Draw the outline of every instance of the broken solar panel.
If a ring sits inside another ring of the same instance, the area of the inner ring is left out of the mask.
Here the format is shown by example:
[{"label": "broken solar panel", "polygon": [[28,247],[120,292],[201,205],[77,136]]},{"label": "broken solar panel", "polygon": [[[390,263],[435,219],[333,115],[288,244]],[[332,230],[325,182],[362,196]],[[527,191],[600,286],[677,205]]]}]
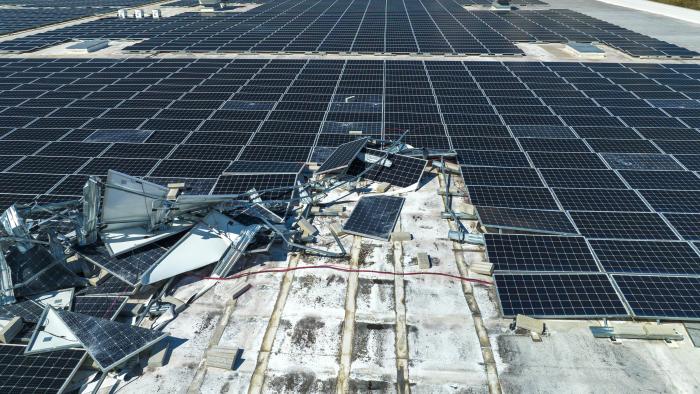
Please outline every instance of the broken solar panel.
[{"label": "broken solar panel", "polygon": [[164,338],[168,334],[127,324],[94,317],[64,310],[53,310],[87,351],[103,372],[108,371],[122,364],[130,358]]},{"label": "broken solar panel", "polygon": [[521,314],[533,317],[548,318],[548,317],[565,318],[620,317],[629,315],[606,274],[562,273],[557,274],[513,273],[495,273],[494,277],[503,315],[507,317],[512,317]]},{"label": "broken solar panel", "polygon": [[70,349],[47,352],[33,355],[24,355],[26,346],[4,344],[0,344],[0,392],[7,393],[59,393],[63,392],[86,357],[86,352],[81,349]]},{"label": "broken solar panel", "polygon": [[613,278],[631,309],[634,316],[655,319],[688,320],[700,320],[700,277],[670,276],[613,275]]},{"label": "broken solar panel", "polygon": [[114,276],[110,275],[95,286],[87,287],[77,292],[76,295],[132,295],[135,291],[135,287]]},{"label": "broken solar panel", "polygon": [[496,271],[561,271],[598,272],[599,270],[594,258],[583,237],[569,237],[545,235],[525,235],[491,234],[484,234],[488,261],[493,264]]},{"label": "broken solar panel", "polygon": [[141,275],[165,254],[169,249],[161,243],[155,243],[132,251],[127,252],[116,257],[112,257],[105,246],[101,244],[82,247],[78,249],[78,254],[86,259],[90,262],[106,270],[115,276],[132,285],[138,284]]},{"label": "broken solar panel", "polygon": [[592,249],[598,258],[605,271],[613,273],[636,273],[659,274],[691,274],[696,275],[700,274],[700,257],[687,242],[661,241],[610,240],[601,240],[593,239],[589,241]]},{"label": "broken solar panel", "polygon": [[343,230],[348,233],[381,240],[388,240],[394,228],[400,214],[405,198],[393,196],[364,196],[358,202],[348,219],[343,226]]},{"label": "broken solar panel", "polygon": [[12,283],[16,286],[14,290],[15,296],[19,297],[32,295],[58,289],[62,289],[76,287],[85,285],[85,281],[66,268],[63,263],[57,262],[43,246],[35,246],[23,254],[16,248],[12,248],[6,259],[12,275]]},{"label": "broken solar panel", "polygon": [[40,304],[31,300],[24,301],[0,306],[0,319],[10,319],[14,317],[20,317],[24,322],[37,323],[43,311],[44,307]]},{"label": "broken solar panel", "polygon": [[337,147],[333,152],[323,163],[316,172],[319,175],[342,170],[350,166],[350,165],[360,152],[366,145],[368,141],[368,138],[363,138],[343,144]]},{"label": "broken solar panel", "polygon": [[[378,182],[387,182],[398,187],[407,187],[418,183],[422,177],[424,169],[427,164],[426,160],[395,154],[387,154],[381,151],[370,149],[366,149],[366,153],[377,157],[381,159],[386,156],[386,160],[380,160],[379,162],[371,164],[361,160],[355,159],[348,168],[347,175],[352,176],[357,176],[361,174],[363,178]],[[382,164],[391,164],[388,167]]]},{"label": "broken solar panel", "polygon": [[128,299],[128,297],[122,296],[76,296],[73,302],[73,311],[79,313],[103,319],[112,320],[118,315]]},{"label": "broken solar panel", "polygon": [[558,211],[534,210],[503,208],[494,207],[476,206],[477,213],[480,223],[485,227],[490,228],[523,231],[548,234],[578,234],[578,232],[564,212]]}]

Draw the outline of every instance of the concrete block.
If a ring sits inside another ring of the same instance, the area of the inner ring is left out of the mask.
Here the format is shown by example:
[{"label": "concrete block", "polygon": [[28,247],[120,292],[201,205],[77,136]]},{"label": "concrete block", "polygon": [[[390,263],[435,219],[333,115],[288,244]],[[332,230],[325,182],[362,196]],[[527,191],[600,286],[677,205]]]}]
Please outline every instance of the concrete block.
[{"label": "concrete block", "polygon": [[303,218],[302,218],[297,221],[299,228],[303,231],[303,235],[304,237],[316,235],[320,231],[307,220]]},{"label": "concrete block", "polygon": [[430,262],[430,258],[427,253],[421,252],[420,251],[417,255],[417,260],[419,268],[424,270],[426,269],[430,269],[431,265]]},{"label": "concrete block", "polygon": [[376,185],[376,192],[381,193],[383,193],[387,191],[391,186],[391,184],[387,182],[382,182],[377,184]]},{"label": "concrete block", "polygon": [[342,226],[338,223],[331,223],[329,227],[330,231],[334,233],[336,236],[340,236],[345,235],[345,233],[342,228]]},{"label": "concrete block", "polygon": [[154,345],[150,350],[150,356],[148,360],[148,367],[161,367],[167,364],[170,354],[170,341],[167,337],[162,340]]},{"label": "concrete block", "polygon": [[24,327],[24,323],[20,317],[14,317],[0,329],[0,342],[5,343],[10,343],[15,337]]},{"label": "concrete block", "polygon": [[491,276],[493,273],[494,268],[492,263],[485,262],[481,262],[479,263],[474,263],[469,266],[470,271],[471,271],[478,274]]},{"label": "concrete block", "polygon": [[242,355],[243,349],[228,347],[217,346],[211,348],[206,351],[206,359],[207,367],[212,367],[230,370],[233,370],[237,361]]},{"label": "concrete block", "polygon": [[540,335],[544,333],[544,324],[542,321],[520,314],[516,316],[516,328],[520,328],[536,333]]},{"label": "concrete block", "polygon": [[400,231],[396,232],[393,232],[390,237],[390,241],[393,242],[404,242],[412,240],[412,236],[409,232],[405,232]]}]

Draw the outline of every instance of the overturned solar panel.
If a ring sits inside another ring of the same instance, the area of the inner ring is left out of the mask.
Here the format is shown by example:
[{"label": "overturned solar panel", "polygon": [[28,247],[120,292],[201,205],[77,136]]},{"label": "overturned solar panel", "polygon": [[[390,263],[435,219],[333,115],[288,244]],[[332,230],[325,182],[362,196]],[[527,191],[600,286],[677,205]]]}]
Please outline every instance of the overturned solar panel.
[{"label": "overturned solar panel", "polygon": [[347,175],[354,176],[362,175],[363,178],[378,182],[387,182],[395,186],[402,187],[417,185],[421,178],[428,161],[422,159],[396,154],[387,154],[381,151],[372,149],[366,149],[363,156],[354,160],[348,168]]},{"label": "overturned solar panel", "polygon": [[347,169],[360,152],[366,145],[369,139],[367,138],[362,138],[360,139],[343,144],[337,147],[329,157],[323,161],[323,163],[319,168],[316,173],[320,175],[332,172],[336,172]]},{"label": "overturned solar panel", "polygon": [[57,318],[65,330],[64,335],[71,340],[76,342],[87,351],[103,372],[111,370],[119,366],[132,357],[153,345],[167,336],[167,334],[127,324],[94,317],[78,313],[62,310],[51,309],[52,319]]},{"label": "overturned solar panel", "polygon": [[104,193],[102,215],[102,222],[105,227],[100,234],[101,238],[110,254],[114,256],[130,251],[181,232],[192,226],[192,222],[177,218],[169,225],[150,230],[151,225],[157,221],[155,210],[167,199],[169,189],[162,186],[114,171],[108,171],[107,183]]},{"label": "overturned solar panel", "polygon": [[69,308],[72,304],[75,290],[72,288],[67,289],[57,290],[35,295],[29,297],[29,299],[36,302],[44,307],[49,306],[62,309]]},{"label": "overturned solar panel", "polygon": [[343,230],[348,233],[381,240],[388,240],[394,228],[400,214],[405,198],[393,196],[366,196],[361,198],[353,210],[352,213],[344,225]]},{"label": "overturned solar panel", "polygon": [[60,317],[56,313],[57,309],[50,307],[46,307],[43,311],[25,351],[26,354],[36,354],[63,349],[74,348],[79,348],[80,344],[77,338]]},{"label": "overturned solar panel", "polygon": [[140,281],[144,284],[150,284],[221,261],[231,247],[242,252],[254,238],[255,233],[261,229],[260,225],[245,225],[213,210],[188,233],[184,236],[150,268],[143,275]]}]

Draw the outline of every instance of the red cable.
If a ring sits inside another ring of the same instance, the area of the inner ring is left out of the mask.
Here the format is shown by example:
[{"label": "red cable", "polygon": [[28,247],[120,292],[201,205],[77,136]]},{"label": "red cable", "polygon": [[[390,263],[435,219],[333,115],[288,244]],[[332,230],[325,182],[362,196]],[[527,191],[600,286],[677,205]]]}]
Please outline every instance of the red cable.
[{"label": "red cable", "polygon": [[445,273],[435,272],[410,272],[398,273],[387,271],[360,269],[355,269],[332,265],[316,265],[312,266],[303,266],[280,268],[273,268],[257,271],[240,273],[229,277],[222,277],[224,278],[204,276],[203,279],[219,280],[230,280],[266,273],[283,273],[300,270],[309,269],[329,269],[349,273],[370,273],[383,275],[400,276],[411,276],[426,275],[447,277],[452,279],[456,279],[461,281],[481,284],[486,285],[492,285],[492,282]]}]

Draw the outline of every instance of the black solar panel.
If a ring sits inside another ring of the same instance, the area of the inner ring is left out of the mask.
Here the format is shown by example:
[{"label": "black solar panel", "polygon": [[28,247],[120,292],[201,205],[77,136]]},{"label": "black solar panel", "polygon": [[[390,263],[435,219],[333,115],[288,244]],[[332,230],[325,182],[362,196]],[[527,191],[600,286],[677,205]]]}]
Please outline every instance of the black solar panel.
[{"label": "black solar panel", "polygon": [[581,234],[588,237],[597,238],[639,239],[640,240],[648,239],[669,240],[676,240],[677,238],[673,232],[657,214],[653,213],[609,212],[591,212],[578,211],[570,213],[573,220]]},{"label": "black solar panel", "polygon": [[63,310],[55,310],[55,312],[71,331],[103,371],[107,371],[119,365],[127,359],[142,350],[154,344],[168,334],[126,324]]},{"label": "black solar panel", "polygon": [[24,354],[26,346],[4,344],[0,344],[0,391],[8,393],[31,392],[54,393],[62,392],[66,387],[85,358],[85,351],[81,349],[70,349],[47,352],[39,354],[28,355]]},{"label": "black solar panel", "polygon": [[516,209],[478,206],[477,211],[479,219],[482,225],[488,228],[517,230],[548,234],[577,234],[578,232],[573,225],[564,212],[554,211]]},{"label": "black solar panel", "polygon": [[389,196],[365,196],[360,199],[342,228],[345,232],[371,238],[383,240],[388,240],[393,230],[398,219],[405,199],[403,197]]},{"label": "black solar panel", "polygon": [[645,318],[681,320],[691,320],[700,319],[700,278],[676,276],[671,277],[655,276],[613,275],[614,280],[635,316]]},{"label": "black solar panel", "polygon": [[73,311],[77,313],[83,314],[98,318],[112,320],[116,317],[127,301],[128,297],[120,296],[76,296],[73,301]]},{"label": "black solar panel", "polygon": [[496,271],[571,271],[594,272],[599,271],[594,258],[583,237],[540,236],[495,234],[485,234],[486,249],[489,262],[493,264]]},{"label": "black solar panel", "polygon": [[[281,200],[291,198],[292,193],[288,190],[276,190],[276,189],[294,186],[297,178],[297,174],[262,174],[260,175],[243,175],[221,176],[214,189],[213,194],[240,194],[245,193],[252,189],[256,189],[259,193],[261,198],[271,200]],[[270,192],[260,193],[266,190],[271,190]]]},{"label": "black solar panel", "polygon": [[700,274],[700,257],[687,242],[653,241],[613,240],[590,240],[590,244],[606,272],[631,273],[668,274]]},{"label": "black solar panel", "polygon": [[21,317],[24,322],[37,323],[44,309],[42,305],[31,300],[19,302],[13,304],[1,305],[0,308],[0,318],[5,319],[10,319],[14,317]]},{"label": "black solar panel", "polygon": [[627,211],[636,211],[640,212],[649,211],[645,203],[637,195],[633,190],[625,189],[553,189],[556,195],[563,208],[566,210]]},{"label": "black solar panel", "polygon": [[700,214],[670,214],[668,213],[664,215],[668,222],[673,226],[683,239],[696,241],[700,239]]},{"label": "black solar panel", "polygon": [[[419,182],[423,174],[427,161],[422,159],[396,154],[391,154],[387,155],[379,151],[367,148],[366,152],[380,158],[386,157],[386,161],[373,165],[357,159],[353,161],[347,171],[347,175],[354,176],[362,174],[362,177],[377,182],[386,182],[399,187],[407,187]],[[388,167],[380,163],[392,164]]]},{"label": "black solar panel", "polygon": [[358,154],[365,146],[368,140],[367,137],[343,144],[337,147],[333,152],[323,163],[316,172],[318,174],[323,174],[340,170],[349,167]]},{"label": "black solar panel", "polygon": [[468,186],[468,191],[471,203],[478,206],[504,207],[509,208],[531,209],[554,210],[559,209],[548,188],[503,187],[479,186]]},{"label": "black solar panel", "polygon": [[[132,285],[137,285],[142,274],[167,252],[168,248],[161,243],[155,243],[126,253],[117,257],[110,256],[105,245],[92,245],[78,249],[78,253],[92,263],[97,265],[106,270],[115,276]],[[172,242],[166,243],[169,247]]]},{"label": "black solar panel", "polygon": [[574,318],[627,316],[627,311],[606,274],[530,274],[498,273],[494,275],[502,311],[504,316],[514,316],[518,314],[523,314],[534,317],[567,317]]}]

